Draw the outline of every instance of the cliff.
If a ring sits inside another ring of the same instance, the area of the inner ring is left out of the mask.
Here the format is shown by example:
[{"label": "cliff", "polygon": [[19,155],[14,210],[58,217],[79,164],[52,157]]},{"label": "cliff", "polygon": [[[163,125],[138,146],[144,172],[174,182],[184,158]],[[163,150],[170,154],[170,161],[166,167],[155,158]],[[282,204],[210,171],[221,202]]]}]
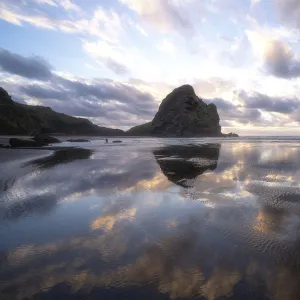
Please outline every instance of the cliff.
[{"label": "cliff", "polygon": [[126,134],[133,135],[142,135],[165,136],[221,136],[221,127],[218,121],[220,121],[216,106],[213,104],[207,104],[195,94],[193,87],[189,85],[184,85],[172,91],[161,103],[159,109],[151,123],[147,123],[130,129]]},{"label": "cliff", "polygon": [[6,91],[0,87],[0,134],[21,135],[27,135],[33,132],[56,133],[71,135],[85,135],[112,136],[125,135],[122,130],[106,128],[107,127],[99,127],[88,120],[83,118],[77,118],[53,111],[50,107],[36,106],[27,105],[14,102]]}]

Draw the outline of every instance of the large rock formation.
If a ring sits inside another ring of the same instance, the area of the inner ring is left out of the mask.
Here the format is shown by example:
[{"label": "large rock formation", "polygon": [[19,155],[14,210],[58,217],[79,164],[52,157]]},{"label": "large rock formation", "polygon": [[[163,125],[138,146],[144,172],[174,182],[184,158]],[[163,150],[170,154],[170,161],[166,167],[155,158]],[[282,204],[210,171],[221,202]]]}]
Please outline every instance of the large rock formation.
[{"label": "large rock formation", "polygon": [[207,104],[195,94],[193,87],[189,85],[184,85],[171,92],[162,102],[156,115],[151,123],[147,123],[133,128],[128,131],[128,134],[135,135],[173,136],[221,136],[221,127],[219,124],[220,121],[216,106],[213,104]]},{"label": "large rock formation", "polygon": [[125,135],[122,130],[106,128],[95,125],[88,120],[83,118],[77,118],[53,111],[50,107],[36,106],[27,105],[19,103],[13,101],[9,95],[4,89],[0,87],[0,134],[19,135],[27,135],[34,132],[39,133],[58,133],[72,135],[84,135],[107,136],[116,136]]}]

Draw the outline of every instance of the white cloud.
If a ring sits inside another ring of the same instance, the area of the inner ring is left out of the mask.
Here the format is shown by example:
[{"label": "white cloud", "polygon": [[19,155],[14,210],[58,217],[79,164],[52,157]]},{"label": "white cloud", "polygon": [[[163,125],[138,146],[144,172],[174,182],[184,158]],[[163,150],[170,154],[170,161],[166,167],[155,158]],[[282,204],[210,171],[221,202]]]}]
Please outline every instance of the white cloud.
[{"label": "white cloud", "polygon": [[54,0],[34,0],[36,3],[41,4],[46,4],[52,6],[57,6],[57,5]]},{"label": "white cloud", "polygon": [[261,3],[262,0],[251,0],[251,6],[254,6],[260,3]]},{"label": "white cloud", "polygon": [[129,17],[127,17],[126,20],[129,25],[133,28],[137,30],[138,32],[144,36],[149,36],[149,35],[143,27],[139,24],[135,22]]},{"label": "white cloud", "polygon": [[183,7],[186,2],[179,3],[175,1],[163,0],[139,1],[141,0],[120,0],[120,2],[128,6],[132,10],[136,12],[143,20],[149,23],[157,29],[165,33],[174,31],[175,30],[192,30],[192,25],[188,16],[186,12]]},{"label": "white cloud", "polygon": [[[24,11],[15,5],[8,5],[0,2],[0,18],[8,22],[21,26],[26,23],[42,28],[53,30],[60,30],[67,33],[76,34],[86,34],[99,37],[107,41],[117,41],[123,30],[122,23],[120,16],[113,11],[97,8],[91,18],[79,18],[75,20],[54,18],[44,13],[36,11]],[[79,12],[79,8],[69,1],[63,1],[59,4],[66,9],[70,9]]]},{"label": "white cloud", "polygon": [[77,25],[79,31],[88,33],[93,36],[101,37],[104,41],[114,42],[119,40],[120,36],[123,32],[123,29],[121,17],[115,12],[110,10],[105,10],[99,7],[94,13],[93,17],[90,19],[83,19],[76,22],[76,27]]},{"label": "white cloud", "polygon": [[80,12],[81,10],[79,6],[72,2],[72,0],[58,0],[57,3],[66,10],[73,10],[77,12]]},{"label": "white cloud", "polygon": [[68,11],[74,11],[79,12],[81,11],[80,7],[70,0],[31,0],[34,2],[38,4],[44,4],[57,7],[59,6]]},{"label": "white cloud", "polygon": [[105,66],[112,70],[116,73],[124,73],[128,72],[127,68],[123,62],[125,58],[124,53],[121,52],[125,50],[120,48],[122,47],[117,47],[109,44],[106,42],[101,40],[96,42],[83,41],[83,47],[86,52],[92,57]]},{"label": "white cloud", "polygon": [[148,36],[148,33],[143,29],[145,28],[143,28],[138,24],[136,24],[136,28],[142,35],[147,36]]},{"label": "white cloud", "polygon": [[20,20],[20,17],[11,11],[7,10],[4,6],[0,4],[0,18],[5,21],[16,25],[20,25],[22,24],[22,20]]},{"label": "white cloud", "polygon": [[248,37],[252,45],[254,52],[259,58],[261,62],[261,66],[269,73],[275,76],[283,78],[287,78],[300,77],[300,54],[294,53],[292,48],[287,44],[279,40],[269,38],[268,36],[264,36],[258,33],[251,31],[247,31]]},{"label": "white cloud", "polygon": [[165,40],[167,39],[163,40],[157,44],[157,49],[163,52],[170,54],[174,54],[176,49],[174,44],[169,40]]}]

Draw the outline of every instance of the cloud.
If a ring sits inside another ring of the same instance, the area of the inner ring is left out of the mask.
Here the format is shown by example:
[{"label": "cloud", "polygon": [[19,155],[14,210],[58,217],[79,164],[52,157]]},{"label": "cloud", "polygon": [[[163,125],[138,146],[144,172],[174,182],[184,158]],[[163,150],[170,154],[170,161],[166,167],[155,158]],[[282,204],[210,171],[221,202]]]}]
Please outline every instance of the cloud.
[{"label": "cloud", "polygon": [[174,53],[176,50],[175,46],[172,41],[168,40],[162,40],[161,42],[157,44],[157,49],[163,52],[170,54],[174,54]]},{"label": "cloud", "polygon": [[79,6],[75,4],[72,0],[31,0],[34,2],[41,5],[41,4],[45,4],[50,6],[57,7],[59,6],[68,11],[73,11],[80,12],[81,10]]},{"label": "cloud", "polygon": [[121,75],[128,74],[129,72],[128,68],[124,65],[123,64],[113,60],[114,59],[109,58],[105,60],[105,65],[115,73]]},{"label": "cloud", "polygon": [[41,105],[51,106],[54,110],[64,113],[83,117],[106,118],[106,120],[97,120],[102,122],[105,121],[115,125],[126,124],[137,124],[137,119],[139,124],[145,120],[152,119],[157,109],[157,105],[152,95],[142,91],[132,85],[111,80],[101,79],[94,80],[87,82],[82,78],[77,78],[77,80],[72,80],[57,76],[48,84],[32,84],[20,88],[20,92],[29,99],[35,98]]},{"label": "cloud", "polygon": [[67,20],[52,19],[51,17],[46,14],[42,14],[41,12],[34,10],[34,14],[32,11],[26,11],[24,7],[20,2],[19,5],[13,5],[13,3],[7,3],[3,2],[5,3],[0,3],[0,19],[13,24],[22,26],[24,22],[35,26],[41,28],[50,29],[48,30],[60,29],[66,32],[74,32],[78,31],[74,25],[71,21]]},{"label": "cloud", "polygon": [[220,97],[223,93],[228,93],[232,91],[235,85],[231,80],[224,79],[219,77],[209,77],[211,78],[201,79],[195,79],[193,85],[198,96],[200,97],[212,99],[210,98],[216,98]]},{"label": "cloud", "polygon": [[66,10],[73,10],[79,12],[81,11],[80,7],[74,3],[70,0],[61,0],[57,1],[58,4]]},{"label": "cloud", "polygon": [[294,54],[291,48],[283,43],[279,41],[273,41],[275,40],[269,42],[265,50],[264,59],[264,63],[267,70],[273,75],[278,77],[285,78],[300,77],[300,57]]},{"label": "cloud", "polygon": [[80,8],[72,2],[68,0],[56,1],[57,2],[41,0],[45,3],[50,4],[50,3],[55,4],[52,8],[57,10],[61,7],[67,10],[75,11],[76,15],[72,19],[65,16],[65,18],[59,18],[60,14],[54,17],[46,11],[42,11],[31,6],[26,6],[22,3],[7,1],[0,3],[0,19],[13,24],[21,26],[27,23],[40,28],[51,30],[58,30],[70,34],[76,34],[84,36],[85,38],[89,36],[94,37],[98,37],[106,41],[118,41],[123,31],[122,23],[125,23],[118,14],[111,10],[106,10],[100,7],[95,9],[93,15],[89,18],[81,18],[82,13]]},{"label": "cloud", "polygon": [[[233,122],[243,124],[247,124],[256,125],[265,124],[266,122],[267,121],[262,118],[261,112],[257,109],[251,109],[243,107],[235,107],[230,110],[224,110],[222,109],[218,110],[220,117],[222,126],[229,124],[227,123]],[[226,122],[223,124],[224,120]]]},{"label": "cloud", "polygon": [[251,0],[251,6],[254,6],[260,3],[261,3],[262,0]]},{"label": "cloud", "polygon": [[51,65],[42,58],[37,56],[25,57],[9,51],[8,50],[0,49],[0,67],[3,71],[30,79],[35,79],[43,81],[49,80],[52,76],[51,68],[52,69]]},{"label": "cloud", "polygon": [[[95,121],[103,126],[103,121],[107,125],[122,125],[126,126],[139,124],[152,119],[156,112],[158,104],[150,92],[148,92],[144,85],[122,82],[101,78],[89,80],[80,77],[68,76],[64,74],[59,75],[52,72],[50,64],[42,58],[34,56],[30,57],[25,57],[5,50],[1,50],[0,55],[0,66],[5,72],[13,74],[9,79],[5,73],[0,74],[3,78],[1,80],[9,89],[14,91],[14,99],[31,103],[48,106],[59,112],[84,117],[99,118]],[[123,72],[122,67],[116,65],[115,68],[122,68],[118,72]],[[30,83],[32,79],[40,81],[35,83]],[[22,76],[18,77],[14,75]]]},{"label": "cloud", "polygon": [[278,12],[278,14],[282,21],[286,22],[286,23],[291,25],[300,29],[300,2],[297,0],[275,0],[275,4]]},{"label": "cloud", "polygon": [[259,109],[270,112],[276,112],[284,114],[289,114],[293,112],[300,107],[300,100],[297,98],[271,97],[267,95],[256,92],[251,93],[247,93],[244,91],[239,91],[238,95],[245,103],[246,108]]},{"label": "cloud", "polygon": [[279,40],[269,38],[265,36],[252,31],[248,31],[247,34],[256,55],[259,56],[263,67],[268,73],[280,78],[292,78],[300,76],[300,55],[294,53],[292,48],[287,44]]},{"label": "cloud", "polygon": [[52,6],[57,6],[57,5],[54,0],[34,0],[36,3],[41,4],[46,4]]},{"label": "cloud", "polygon": [[217,106],[218,110],[228,110],[235,109],[236,107],[236,106],[227,101],[226,101],[223,99],[219,98],[216,98],[212,99],[205,100],[205,102],[212,103],[213,103]]},{"label": "cloud", "polygon": [[27,85],[29,86],[22,87],[20,88],[21,92],[22,92],[29,96],[29,97],[33,97],[38,99],[42,99],[49,100],[47,99],[65,100],[69,99],[69,97],[67,93],[60,89],[61,90],[55,90],[38,85]]},{"label": "cloud", "polygon": [[88,19],[81,19],[76,22],[76,26],[80,32],[90,34],[88,35],[99,37],[107,42],[118,42],[122,34],[124,34],[124,29],[122,24],[125,23],[125,19],[124,19],[113,10],[105,9],[98,7],[93,14],[92,18]]},{"label": "cloud", "polygon": [[171,32],[176,30],[188,32],[193,32],[193,26],[190,21],[190,19],[184,9],[184,5],[180,5],[180,1],[158,0],[152,0],[151,2],[136,0],[120,0],[120,2],[128,6],[132,10],[136,12],[143,20],[149,23],[154,27],[159,30],[165,33],[167,32]]},{"label": "cloud", "polygon": [[83,41],[83,49],[92,57],[115,73],[121,75],[129,73],[129,69],[127,67],[123,62],[125,60],[126,50],[121,47],[117,47],[108,43],[104,41],[92,42],[87,41]]}]

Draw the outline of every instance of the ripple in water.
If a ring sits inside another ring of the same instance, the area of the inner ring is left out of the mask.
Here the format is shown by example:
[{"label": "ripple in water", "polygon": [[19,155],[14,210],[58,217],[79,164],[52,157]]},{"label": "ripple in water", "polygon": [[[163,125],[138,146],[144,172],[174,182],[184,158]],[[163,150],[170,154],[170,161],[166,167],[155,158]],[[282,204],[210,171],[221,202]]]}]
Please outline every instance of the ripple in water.
[{"label": "ripple in water", "polygon": [[127,139],[122,146],[103,145],[103,141],[94,141],[72,148],[63,148],[55,150],[14,150],[0,149],[1,164],[0,169],[0,299],[223,299],[266,299],[285,300],[300,299],[299,271],[300,257],[300,205],[300,140],[269,140],[233,141],[218,139]]}]

